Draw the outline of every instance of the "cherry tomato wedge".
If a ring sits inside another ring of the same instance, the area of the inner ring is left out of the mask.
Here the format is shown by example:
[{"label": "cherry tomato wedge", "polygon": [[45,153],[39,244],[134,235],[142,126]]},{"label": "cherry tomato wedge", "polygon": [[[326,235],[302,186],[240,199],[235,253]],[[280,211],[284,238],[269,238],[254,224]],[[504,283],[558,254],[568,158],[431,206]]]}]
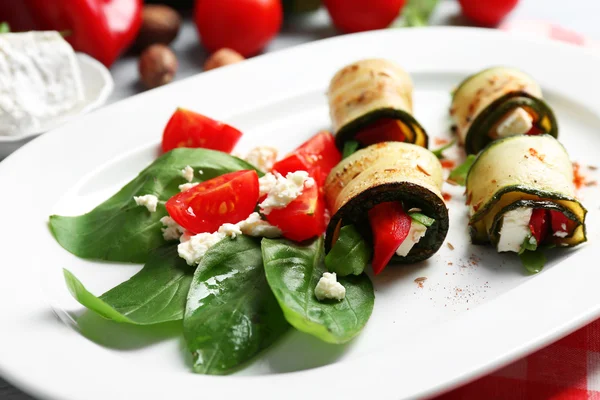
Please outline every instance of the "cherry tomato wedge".
[{"label": "cherry tomato wedge", "polygon": [[538,245],[541,244],[547,235],[550,224],[549,223],[549,217],[546,209],[534,209],[531,216],[529,224],[530,230],[532,234],[535,238]]},{"label": "cherry tomato wedge", "polygon": [[178,108],[171,117],[166,126],[163,133],[162,150],[166,152],[178,147],[199,148],[205,148],[230,153],[243,134],[240,131],[228,125],[189,110]]},{"label": "cherry tomato wedge", "polygon": [[400,12],[406,0],[325,0],[324,3],[331,17],[335,26],[340,30],[346,33],[358,32],[386,28],[399,16]]},{"label": "cherry tomato wedge", "polygon": [[398,248],[404,241],[409,233],[411,225],[411,218],[403,209],[401,203],[397,202],[385,202],[377,205],[370,210],[368,214],[374,241],[374,255],[372,261],[373,270],[376,275],[383,271],[395,253]]},{"label": "cherry tomato wedge", "polygon": [[318,133],[300,146],[285,158],[277,162],[273,167],[273,171],[277,171],[284,176],[290,172],[295,172],[301,170],[307,171],[317,182],[319,186],[323,185],[331,169],[341,161],[341,154],[335,144],[334,136],[329,132],[324,131]]},{"label": "cherry tomato wedge", "polygon": [[166,202],[166,208],[170,216],[180,225],[187,230],[195,234],[206,232],[215,232],[224,223],[236,223],[245,219],[253,212],[257,204],[259,195],[259,183],[256,171],[250,170],[243,170],[222,175],[204,182],[188,190],[174,196]]},{"label": "cherry tomato wedge", "polygon": [[463,14],[479,25],[486,26],[492,26],[496,25],[503,20],[508,13],[517,5],[518,0],[488,0],[484,1],[480,0],[458,0],[462,9]]},{"label": "cherry tomato wedge", "polygon": [[305,187],[302,194],[284,208],[272,210],[266,217],[268,222],[282,230],[284,237],[296,241],[303,241],[324,233],[326,227],[325,218],[325,203],[317,184],[315,184],[308,188]]},{"label": "cherry tomato wedge", "polygon": [[[554,234],[558,232],[567,232],[569,235],[575,229],[576,223],[565,216],[562,212],[558,211],[551,210],[550,212],[551,229]],[[562,236],[556,235],[558,237]]]},{"label": "cherry tomato wedge", "polygon": [[364,146],[390,141],[405,142],[405,136],[399,124],[400,122],[394,119],[385,118],[376,121],[360,131],[354,138]]}]

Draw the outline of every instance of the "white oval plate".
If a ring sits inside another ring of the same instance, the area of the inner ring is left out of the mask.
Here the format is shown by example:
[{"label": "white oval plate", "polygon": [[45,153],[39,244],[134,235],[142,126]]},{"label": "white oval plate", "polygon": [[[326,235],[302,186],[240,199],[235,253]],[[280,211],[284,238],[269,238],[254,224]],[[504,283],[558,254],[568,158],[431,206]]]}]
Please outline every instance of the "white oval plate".
[{"label": "white oval plate", "polygon": [[104,104],[112,92],[114,87],[114,83],[110,72],[103,64],[84,53],[76,53],[77,59],[81,70],[85,101],[75,110],[61,118],[54,119],[42,127],[39,132],[32,132],[25,135],[15,136],[4,136],[0,135],[0,160],[7,156],[23,145],[41,134],[64,124],[73,118],[91,111],[99,107]]},{"label": "white oval plate", "polygon": [[[582,191],[589,212],[588,229],[590,243],[572,251],[554,251],[545,270],[537,276],[525,277],[515,255],[496,255],[492,249],[469,245],[462,188],[448,186],[444,189],[453,195],[450,205],[451,227],[447,240],[455,249],[445,246],[431,259],[416,266],[389,268],[374,280],[377,296],[374,314],[362,334],[347,346],[328,345],[301,333],[291,332],[237,375],[224,377],[194,375],[190,372],[188,359],[175,325],[152,329],[114,324],[88,314],[77,327],[73,321],[83,310],[70,296],[62,280],[62,267],[71,270],[97,295],[134,274],[141,266],[90,262],[71,256],[52,239],[46,224],[51,213],[79,214],[105,199],[156,157],[163,127],[176,107],[183,106],[229,122],[246,132],[238,149],[242,152],[257,144],[271,144],[286,152],[329,124],[325,90],[334,72],[351,61],[367,57],[385,57],[398,61],[414,75],[416,115],[433,137],[449,137],[447,116],[451,89],[468,74],[491,65],[513,65],[527,70],[540,82],[560,121],[561,137],[573,158],[584,166],[598,162],[597,151],[600,146],[600,83],[594,78],[600,68],[600,59],[568,45],[524,39],[488,30],[435,28],[431,29],[394,29],[335,38],[268,55],[187,79],[107,107],[38,138],[0,164],[0,208],[3,212],[0,234],[0,374],[16,385],[42,398],[73,400],[196,398],[303,399],[317,393],[319,398],[376,399],[412,398],[433,395],[488,372],[530,352],[600,316],[598,252],[598,194],[594,187]],[[420,289],[414,279],[428,277]]]}]

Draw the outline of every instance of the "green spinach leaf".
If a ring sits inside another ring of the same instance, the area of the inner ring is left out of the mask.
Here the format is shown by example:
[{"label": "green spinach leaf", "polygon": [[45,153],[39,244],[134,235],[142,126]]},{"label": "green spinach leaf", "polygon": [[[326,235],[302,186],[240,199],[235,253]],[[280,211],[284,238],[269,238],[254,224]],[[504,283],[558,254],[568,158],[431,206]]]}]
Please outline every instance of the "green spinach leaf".
[{"label": "green spinach leaf", "polygon": [[325,258],[325,265],[330,272],[334,272],[341,277],[346,276],[351,274],[356,275],[361,275],[371,259],[372,253],[371,247],[367,244],[363,238],[353,225],[346,225],[341,228],[339,236],[332,248]]},{"label": "green spinach leaf", "polygon": [[543,268],[546,262],[546,258],[541,249],[538,249],[534,251],[527,250],[519,254],[519,256],[523,266],[529,274],[535,274],[540,272]]},{"label": "green spinach leaf", "polygon": [[443,152],[444,151],[451,147],[455,145],[456,141],[456,139],[453,139],[453,140],[439,148],[435,150],[432,150],[432,153],[439,159],[444,159]]},{"label": "green spinach leaf", "polygon": [[254,239],[243,235],[232,239],[225,239],[208,250],[196,270],[188,297],[183,326],[185,339],[193,358],[193,370],[198,373],[211,374],[224,374],[235,370],[278,339],[289,327],[275,298],[271,292],[265,278],[260,243]]},{"label": "green spinach leaf", "polygon": [[115,287],[99,297],[93,296],[72,273],[65,269],[64,274],[68,288],[75,299],[87,308],[106,318],[119,322],[141,325],[148,325],[183,319],[186,300],[193,274],[193,270],[177,255],[177,246],[172,245],[162,247],[153,251],[147,264],[136,274],[127,281]]},{"label": "green spinach leaf", "polygon": [[427,227],[431,227],[435,222],[435,219],[429,217],[421,213],[415,212],[411,213],[408,214],[411,218],[411,219]]},{"label": "green spinach leaf", "polygon": [[374,304],[374,293],[372,284],[367,275],[342,277],[338,280],[346,288],[346,296],[344,300],[319,302],[313,292],[322,274],[326,271],[323,258],[323,238],[321,237],[308,244],[300,244],[282,239],[262,239],[262,250],[267,280],[289,323],[299,330],[313,335],[328,343],[345,343],[359,334],[371,315]]},{"label": "green spinach leaf", "polygon": [[404,25],[408,27],[420,27],[428,25],[430,17],[438,3],[439,0],[409,0],[405,6],[402,13],[404,20]]},{"label": "green spinach leaf", "polygon": [[0,24],[0,34],[5,33],[9,33],[10,31],[10,27],[8,23],[7,22],[3,22],[1,23]]},{"label": "green spinach leaf", "polygon": [[[160,219],[168,214],[163,203],[179,192],[178,186],[187,182],[181,175],[181,170],[188,165],[194,169],[196,182],[207,180],[229,172],[255,168],[244,161],[225,153],[210,150],[181,148],[176,149],[161,156],[112,197],[88,213],[77,217],[52,215],[49,224],[52,233],[61,246],[70,252],[82,258],[112,261],[144,263],[150,251],[166,243],[162,236]],[[161,202],[158,206],[157,211],[152,213],[142,206],[137,206],[133,197],[148,194],[156,195]]]},{"label": "green spinach leaf", "polygon": [[360,145],[358,141],[352,140],[350,140],[345,142],[343,150],[342,159],[346,158],[354,153],[358,150],[359,145]]},{"label": "green spinach leaf", "polygon": [[470,169],[476,159],[476,155],[471,154],[467,156],[466,160],[460,165],[451,171],[447,182],[462,186],[466,186],[466,179]]}]

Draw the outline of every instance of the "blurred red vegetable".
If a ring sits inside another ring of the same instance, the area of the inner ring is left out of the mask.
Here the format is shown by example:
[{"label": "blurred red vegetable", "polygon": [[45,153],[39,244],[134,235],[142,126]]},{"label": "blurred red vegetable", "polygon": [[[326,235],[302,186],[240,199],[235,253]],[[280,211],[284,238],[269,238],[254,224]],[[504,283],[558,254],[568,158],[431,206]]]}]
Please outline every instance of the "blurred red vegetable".
[{"label": "blurred red vegetable", "polygon": [[483,26],[494,26],[501,22],[505,17],[509,13],[514,9],[518,2],[518,0],[459,0],[463,14],[477,24]]},{"label": "blurred red vegetable", "polygon": [[203,44],[211,53],[222,48],[228,48],[236,51],[245,57],[249,57],[255,55],[263,49],[279,31],[281,27],[283,16],[281,0],[196,0],[194,12],[194,20]]},{"label": "blurred red vegetable", "polygon": [[324,3],[336,27],[343,32],[348,33],[364,31],[387,28],[399,15],[405,3],[405,0],[324,0]]},{"label": "blurred red vegetable", "polygon": [[72,45],[75,50],[89,54],[107,66],[111,65],[126,48],[134,41],[141,24],[142,0],[16,0],[12,1],[2,0],[0,4],[0,19],[9,23],[12,31],[45,30],[54,30],[67,32],[65,39]]}]

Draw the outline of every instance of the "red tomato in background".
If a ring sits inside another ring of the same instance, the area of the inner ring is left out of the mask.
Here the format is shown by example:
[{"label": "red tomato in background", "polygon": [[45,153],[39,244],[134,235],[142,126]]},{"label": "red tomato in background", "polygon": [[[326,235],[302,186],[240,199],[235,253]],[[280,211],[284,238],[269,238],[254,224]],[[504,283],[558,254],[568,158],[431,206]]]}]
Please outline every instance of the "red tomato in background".
[{"label": "red tomato in background", "polygon": [[221,151],[230,153],[243,134],[240,131],[228,125],[191,111],[182,108],[178,108],[168,122],[163,132],[162,149],[165,152],[181,147],[196,148],[203,148]]},{"label": "red tomato in background", "polygon": [[281,0],[196,0],[194,11],[194,20],[204,46],[211,52],[224,48],[231,48],[246,57],[253,56],[262,50],[280,30],[283,18]]},{"label": "red tomato in background", "polygon": [[346,33],[358,32],[386,28],[399,16],[401,10],[405,4],[405,0],[324,0],[325,5],[335,26],[340,30]]},{"label": "red tomato in background", "polygon": [[477,24],[485,26],[494,26],[503,20],[508,13],[514,9],[518,2],[518,0],[459,0],[463,14]]},{"label": "red tomato in background", "polygon": [[257,204],[259,195],[259,183],[256,171],[250,170],[243,170],[222,175],[204,182],[188,190],[174,196],[166,202],[166,208],[170,216],[181,226],[192,233],[215,232],[223,223],[236,223],[245,219],[253,212]]},{"label": "red tomato in background", "polygon": [[317,182],[319,186],[323,185],[331,169],[341,161],[341,154],[335,144],[335,137],[329,132],[323,131],[318,133],[300,146],[295,150],[283,159],[275,163],[272,170],[278,172],[284,176],[290,172],[295,172],[300,170],[307,171]]},{"label": "red tomato in background", "polygon": [[320,195],[319,185],[315,184],[309,188],[305,188],[302,194],[284,208],[280,209],[273,209],[266,217],[268,222],[282,230],[284,237],[296,241],[303,241],[324,233],[326,228],[325,213],[325,204],[323,196]]}]

